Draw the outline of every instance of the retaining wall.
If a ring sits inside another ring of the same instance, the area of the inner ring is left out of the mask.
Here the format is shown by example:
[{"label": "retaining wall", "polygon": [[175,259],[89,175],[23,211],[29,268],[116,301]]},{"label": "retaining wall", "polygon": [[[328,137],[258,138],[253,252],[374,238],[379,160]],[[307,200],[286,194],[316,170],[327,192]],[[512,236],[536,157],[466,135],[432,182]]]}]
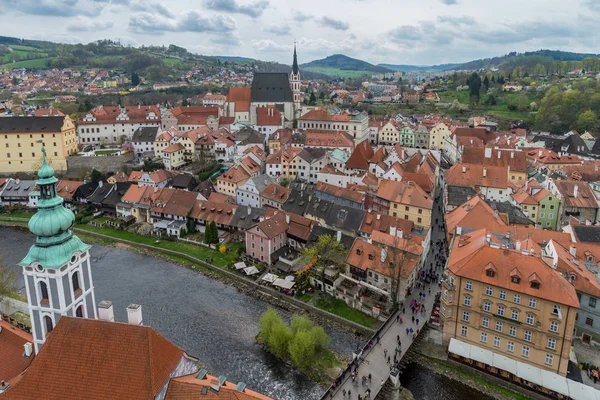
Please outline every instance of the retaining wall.
[{"label": "retaining wall", "polygon": [[134,159],[135,155],[131,152],[123,155],[84,156],[72,156],[67,159],[67,167],[68,171],[72,171],[79,172],[81,169],[86,171],[94,169],[104,173],[109,172],[119,172],[125,163]]}]

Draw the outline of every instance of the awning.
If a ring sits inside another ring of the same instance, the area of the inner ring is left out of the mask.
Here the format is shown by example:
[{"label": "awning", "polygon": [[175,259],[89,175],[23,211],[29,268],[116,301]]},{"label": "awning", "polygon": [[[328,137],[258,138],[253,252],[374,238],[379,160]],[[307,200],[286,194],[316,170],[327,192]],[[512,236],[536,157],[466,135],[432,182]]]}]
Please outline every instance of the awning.
[{"label": "awning", "polygon": [[272,283],[279,279],[277,275],[270,273],[266,273],[262,278],[262,280]]},{"label": "awning", "polygon": [[244,269],[248,266],[244,263],[246,262],[238,262],[234,264],[234,268],[237,270]]},{"label": "awning", "polygon": [[542,386],[553,391],[561,394],[565,396],[569,396],[569,389],[568,384],[566,378],[559,375],[546,370],[541,370]]},{"label": "awning", "polygon": [[272,283],[274,284],[272,285],[277,286],[286,289],[291,289],[295,284],[295,282],[291,282],[284,279],[278,279]]},{"label": "awning", "polygon": [[470,345],[457,339],[451,338],[448,350],[448,352],[458,355],[465,358],[470,358]]},{"label": "awning", "polygon": [[575,381],[567,379],[569,390],[569,397],[575,400],[590,400],[596,398],[596,390],[591,387]]},{"label": "awning", "polygon": [[516,375],[517,370],[516,365],[516,361],[497,353],[493,353],[493,366],[497,368],[511,373]]},{"label": "awning", "polygon": [[488,365],[493,365],[493,354],[491,351],[481,348],[480,347],[471,345],[471,349],[470,356],[471,359]]},{"label": "awning", "polygon": [[541,373],[539,368],[531,366],[531,365],[517,361],[517,375],[521,378],[538,385],[542,385]]},{"label": "awning", "polygon": [[285,277],[285,280],[288,281],[292,282],[296,279],[295,278],[293,275],[289,275]]},{"label": "awning", "polygon": [[251,266],[246,268],[245,267],[244,271],[246,274],[247,275],[252,275],[256,274],[260,272],[255,266]]}]

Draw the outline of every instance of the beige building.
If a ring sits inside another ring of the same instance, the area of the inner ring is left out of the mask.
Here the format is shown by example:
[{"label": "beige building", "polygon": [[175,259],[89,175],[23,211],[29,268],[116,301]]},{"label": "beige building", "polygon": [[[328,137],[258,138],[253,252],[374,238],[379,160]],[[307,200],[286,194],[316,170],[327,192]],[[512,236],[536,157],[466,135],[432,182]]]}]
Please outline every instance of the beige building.
[{"label": "beige building", "polygon": [[430,131],[429,140],[429,149],[445,149],[446,145],[446,140],[452,133],[449,127],[445,123],[441,122],[432,127]]},{"label": "beige building", "polygon": [[230,196],[235,198],[236,194],[237,188],[242,185],[251,178],[251,177],[245,169],[240,166],[233,167],[223,174],[217,177],[217,192],[225,195]]},{"label": "beige building", "polygon": [[399,142],[399,130],[394,120],[391,120],[380,129],[379,128],[378,141],[379,144],[395,144]]},{"label": "beige building", "polygon": [[369,119],[367,114],[363,112],[356,114],[330,114],[325,110],[312,110],[302,115],[298,120],[298,129],[313,129],[327,131],[342,131],[348,133],[353,139],[358,144],[368,137],[369,127],[368,121]]},{"label": "beige building", "polygon": [[506,248],[502,235],[489,234],[486,228],[455,237],[448,262],[447,276],[443,282],[440,310],[444,342],[453,338],[533,366],[565,376],[567,371],[575,321],[579,304],[575,288],[559,273],[544,263],[540,257],[539,246],[532,247],[516,242],[515,249]]},{"label": "beige building", "polygon": [[47,117],[12,117],[0,118],[0,173],[31,172],[36,171],[41,166],[42,158],[41,148],[43,143],[46,148],[47,161],[56,171],[67,171],[67,157],[77,151],[77,137],[74,122],[67,116]]}]

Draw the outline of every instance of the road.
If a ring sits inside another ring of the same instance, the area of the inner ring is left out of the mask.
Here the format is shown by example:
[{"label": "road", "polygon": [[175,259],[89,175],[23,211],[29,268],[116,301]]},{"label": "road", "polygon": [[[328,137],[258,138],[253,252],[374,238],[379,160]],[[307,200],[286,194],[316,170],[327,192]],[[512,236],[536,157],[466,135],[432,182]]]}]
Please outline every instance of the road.
[{"label": "road", "polygon": [[[406,298],[399,309],[386,324],[381,333],[379,343],[374,343],[370,350],[366,350],[363,354],[364,359],[358,367],[358,378],[356,382],[352,381],[349,374],[345,376],[342,382],[333,392],[328,392],[324,398],[343,399],[358,399],[359,394],[364,400],[367,390],[371,389],[370,398],[374,399],[388,380],[392,367],[398,336],[401,342],[401,353],[398,359],[398,363],[406,353],[413,341],[412,334],[406,332],[406,328],[412,328],[415,333],[423,327],[430,315],[436,295],[441,290],[435,281],[421,289],[414,287],[410,296]],[[431,266],[441,276],[444,266],[443,261],[447,255],[446,250],[446,239],[443,209],[443,183],[440,179],[436,192],[432,215],[432,228],[431,239],[433,244],[422,270],[427,271]],[[417,312],[413,322],[410,304],[413,299],[425,305],[426,313]],[[371,374],[372,378],[369,384],[361,385],[361,377]],[[419,298],[419,292],[426,292],[425,299]],[[402,316],[403,322],[395,322],[398,315]],[[441,246],[437,245],[438,240],[443,241]],[[392,361],[390,365],[387,360],[388,355]],[[443,258],[438,262],[435,258]],[[407,311],[402,314],[403,307]],[[347,392],[351,393],[350,398]]]}]

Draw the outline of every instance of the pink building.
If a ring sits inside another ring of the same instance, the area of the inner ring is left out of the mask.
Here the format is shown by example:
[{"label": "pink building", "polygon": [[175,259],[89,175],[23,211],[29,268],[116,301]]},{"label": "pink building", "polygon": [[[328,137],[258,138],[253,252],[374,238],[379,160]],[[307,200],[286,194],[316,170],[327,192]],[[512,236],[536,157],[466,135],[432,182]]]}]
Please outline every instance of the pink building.
[{"label": "pink building", "polygon": [[287,241],[287,232],[288,225],[285,213],[281,212],[276,212],[272,215],[265,218],[248,229],[245,234],[246,248],[246,253],[256,259],[271,265],[272,261],[271,255],[277,250],[285,245]]}]

